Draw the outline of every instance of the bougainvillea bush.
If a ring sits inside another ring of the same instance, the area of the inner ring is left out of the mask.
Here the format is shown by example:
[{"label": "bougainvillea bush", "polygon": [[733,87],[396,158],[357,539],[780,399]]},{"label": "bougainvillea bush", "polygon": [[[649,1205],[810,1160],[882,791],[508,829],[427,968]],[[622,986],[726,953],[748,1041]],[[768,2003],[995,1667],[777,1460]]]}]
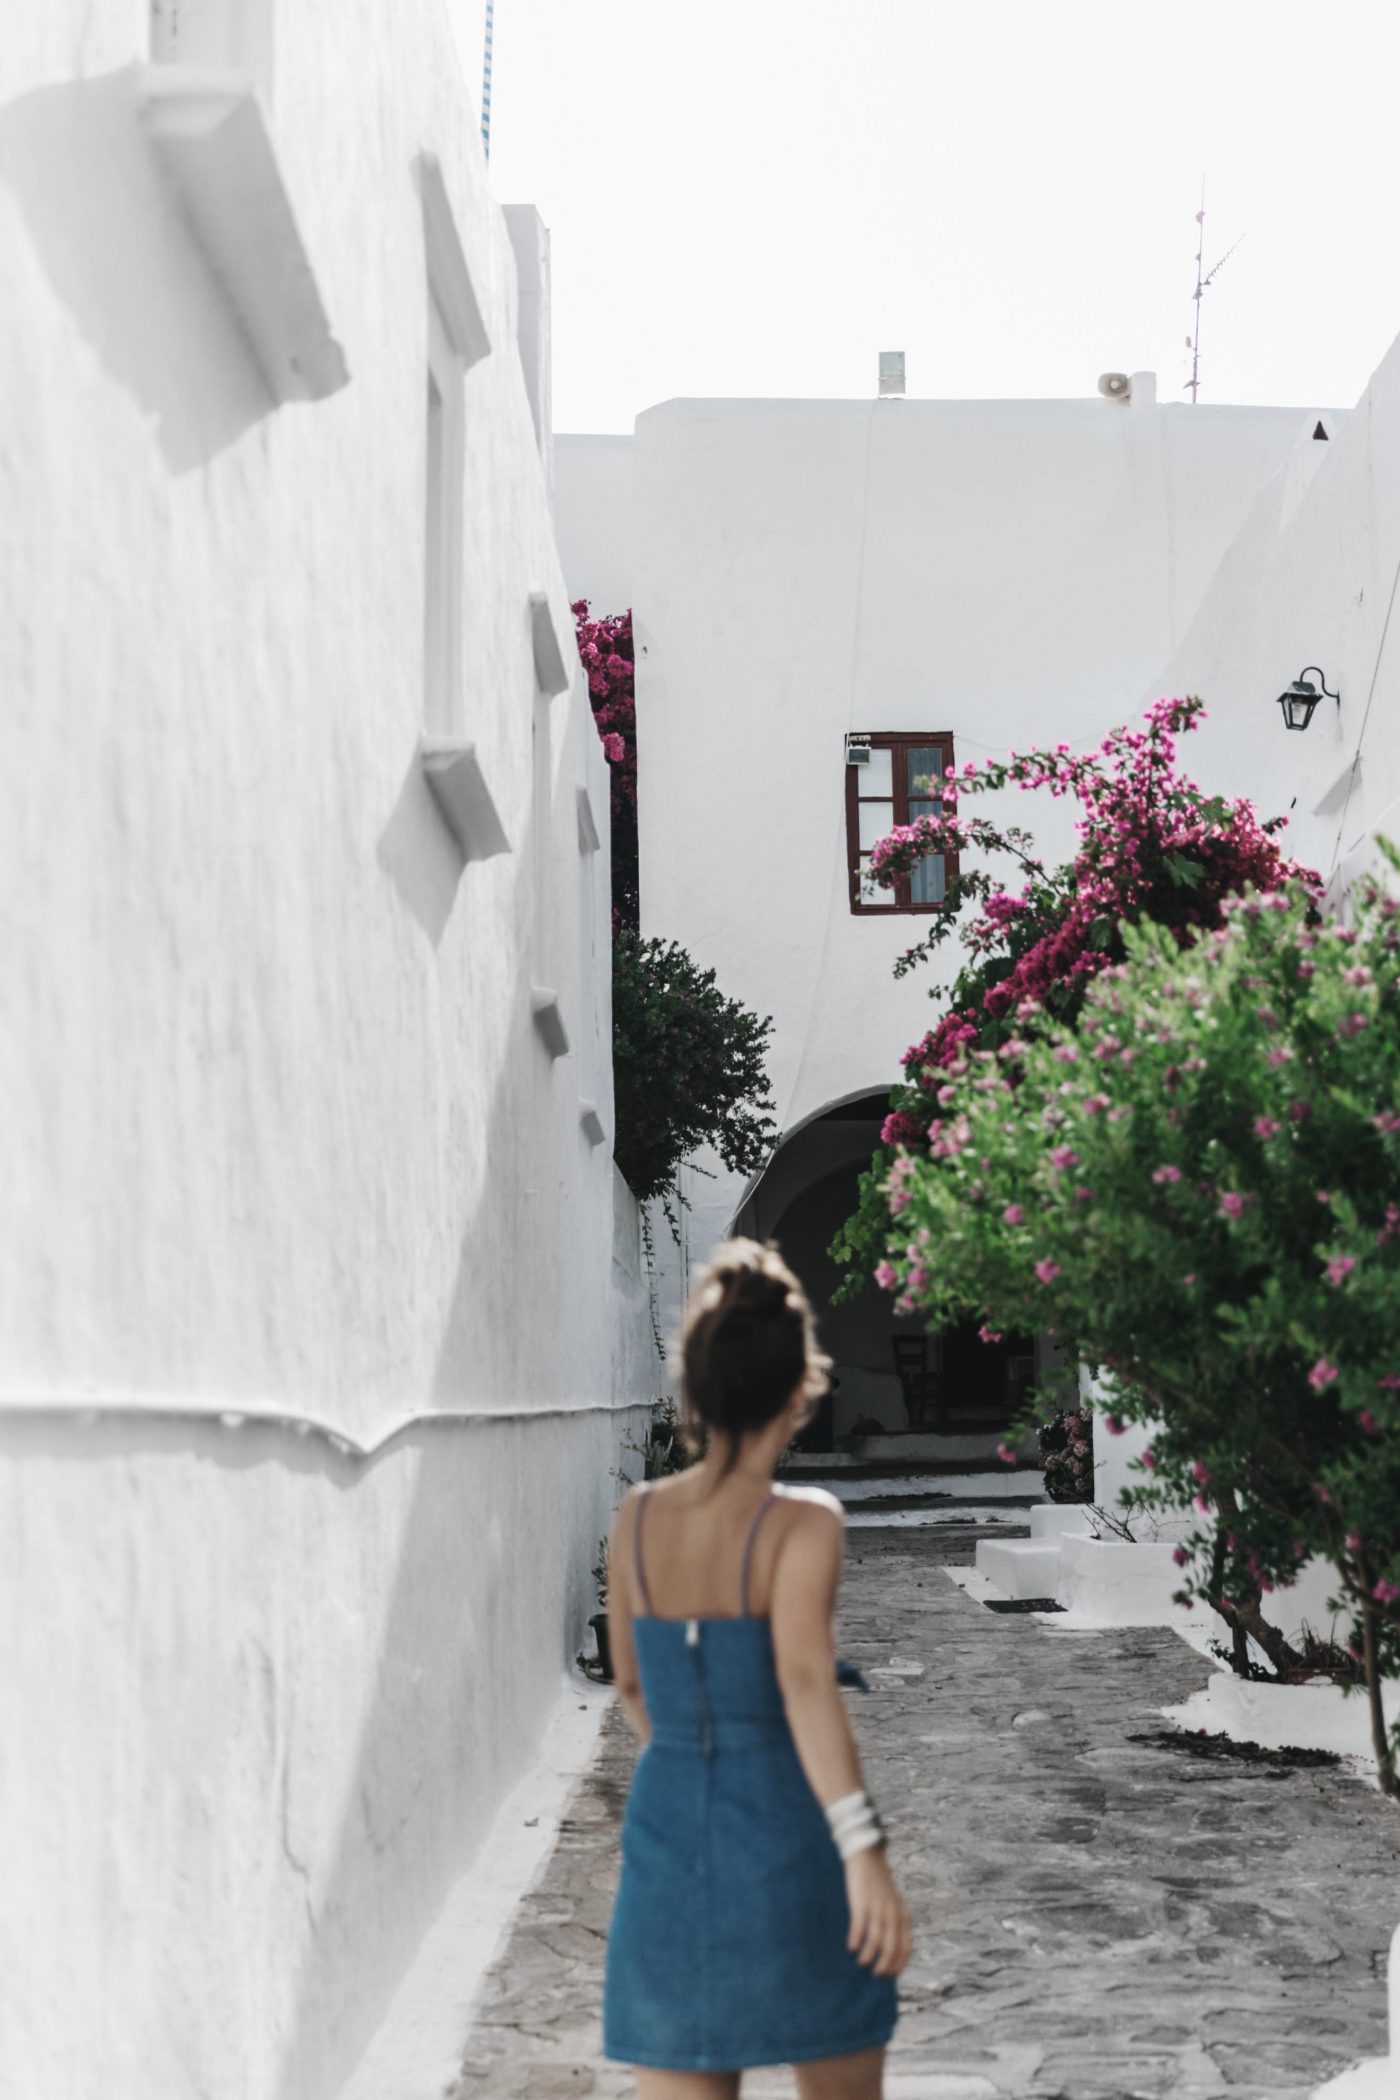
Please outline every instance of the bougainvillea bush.
[{"label": "bougainvillea bush", "polygon": [[1039,1428],[1038,1436],[1047,1498],[1055,1503],[1086,1503],[1091,1501],[1094,1480],[1093,1415],[1089,1409],[1059,1410]]},{"label": "bougainvillea bush", "polygon": [[[904,1053],[905,1087],[895,1090],[883,1148],[862,1181],[860,1209],[831,1252],[855,1267],[843,1297],[862,1289],[882,1249],[889,1218],[884,1184],[896,1145],[924,1146],[949,1067],[974,1048],[996,1049],[1014,1034],[1033,1034],[1042,1021],[1074,1023],[1094,978],[1123,957],[1125,929],[1142,921],[1162,925],[1180,942],[1220,923],[1223,901],[1250,886],[1268,888],[1301,871],[1285,860],[1275,840],[1283,819],[1261,822],[1249,802],[1206,795],[1177,765],[1177,737],[1193,729],[1204,713],[1198,698],[1161,699],[1147,711],[1141,727],[1115,729],[1095,751],[1076,756],[1065,744],[979,765],[970,762],[947,778],[939,814],[890,833],[871,854],[877,881],[889,886],[928,852],[958,853],[961,868],[927,934],[896,966],[901,975],[956,937],[966,957],[939,1022]],[[962,813],[968,798],[1011,787],[1078,801],[1078,849],[1070,862],[1051,870],[1038,858],[1030,832]],[[1020,887],[1006,890],[986,863],[989,855],[1019,870]]]},{"label": "bougainvillea bush", "polygon": [[635,712],[635,667],[631,609],[619,615],[592,619],[587,598],[572,604],[580,655],[587,677],[590,702],[609,766],[613,928],[638,931],[639,921],[637,794],[637,758]]},{"label": "bougainvillea bush", "polygon": [[679,945],[623,930],[614,935],[613,1003],[616,1164],[639,1201],[673,1202],[680,1163],[698,1147],[709,1145],[731,1171],[751,1175],[768,1161],[776,1135],[764,1055],[773,1024],[720,993],[713,970],[702,970]]},{"label": "bougainvillea bush", "polygon": [[1108,1392],[1106,1428],[1152,1423],[1132,1500],[1148,1506],[1194,1507],[1201,1522],[1179,1549],[1183,1599],[1208,1599],[1239,1637],[1252,1636],[1282,1675],[1297,1674],[1299,1659],[1268,1619],[1268,1598],[1314,1553],[1332,1562],[1354,1654],[1370,1688],[1377,1759],[1387,1790],[1396,1791],[1394,1752],[1380,1711],[1380,1679],[1400,1672],[1400,916],[1394,897],[1366,883],[1352,925],[1320,920],[1311,886],[1299,882],[1222,903],[1223,924],[1182,949],[1173,930],[1150,922],[1123,930],[1125,961],[1095,974],[1076,1027],[1040,1020],[1037,1033],[1013,1034],[994,1048],[968,1044],[942,1071],[939,1115],[925,1147],[902,1149],[885,1178],[893,1218],[881,1278],[933,1325],[979,1313],[998,1326],[1049,1329],[1101,1375]]}]

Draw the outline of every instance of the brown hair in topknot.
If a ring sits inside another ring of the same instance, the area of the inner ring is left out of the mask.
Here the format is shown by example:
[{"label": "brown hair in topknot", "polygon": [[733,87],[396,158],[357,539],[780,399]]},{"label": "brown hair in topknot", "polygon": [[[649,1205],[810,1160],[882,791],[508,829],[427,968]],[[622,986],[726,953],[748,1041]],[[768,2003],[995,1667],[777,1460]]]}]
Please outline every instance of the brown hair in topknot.
[{"label": "brown hair in topknot", "polygon": [[730,1445],[725,1470],[737,1459],[739,1438],[774,1421],[800,1384],[814,1400],[827,1389],[829,1360],[818,1351],[812,1310],[803,1288],[774,1245],[738,1237],[719,1245],[698,1279],[687,1305],[681,1341],[685,1398],[690,1415],[708,1431],[721,1433]]}]

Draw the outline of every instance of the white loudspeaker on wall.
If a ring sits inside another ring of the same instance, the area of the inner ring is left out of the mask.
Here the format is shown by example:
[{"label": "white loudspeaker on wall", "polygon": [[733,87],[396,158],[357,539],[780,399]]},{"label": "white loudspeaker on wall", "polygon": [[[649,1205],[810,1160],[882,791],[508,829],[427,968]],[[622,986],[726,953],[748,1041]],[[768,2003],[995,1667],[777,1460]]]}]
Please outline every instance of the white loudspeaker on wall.
[{"label": "white loudspeaker on wall", "polygon": [[1132,389],[1130,377],[1123,372],[1105,372],[1098,377],[1097,386],[1099,393],[1106,398],[1114,400],[1126,400],[1130,398]]}]

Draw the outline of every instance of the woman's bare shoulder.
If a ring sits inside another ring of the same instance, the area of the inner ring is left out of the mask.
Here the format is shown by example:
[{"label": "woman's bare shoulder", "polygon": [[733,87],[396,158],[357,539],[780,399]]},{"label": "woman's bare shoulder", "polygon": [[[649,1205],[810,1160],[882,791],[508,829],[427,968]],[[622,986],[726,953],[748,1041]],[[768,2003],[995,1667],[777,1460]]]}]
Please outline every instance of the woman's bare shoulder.
[{"label": "woman's bare shoulder", "polygon": [[802,1512],[797,1521],[811,1521],[806,1517],[805,1512],[823,1512],[828,1517],[834,1517],[839,1525],[844,1527],[845,1517],[844,1507],[837,1496],[823,1488],[788,1485],[784,1484],[778,1491],[784,1503],[794,1506],[794,1513]]}]

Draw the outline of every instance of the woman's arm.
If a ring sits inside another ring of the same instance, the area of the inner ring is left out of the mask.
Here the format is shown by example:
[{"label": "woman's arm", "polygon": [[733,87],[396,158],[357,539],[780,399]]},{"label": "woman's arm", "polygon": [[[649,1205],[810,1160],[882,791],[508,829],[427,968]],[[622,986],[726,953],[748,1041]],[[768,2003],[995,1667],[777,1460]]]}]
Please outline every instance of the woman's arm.
[{"label": "woman's arm", "polygon": [[624,1498],[615,1517],[609,1547],[608,1570],[608,1610],[609,1644],[616,1692],[631,1727],[643,1744],[650,1742],[651,1729],[641,1689],[632,1630],[633,1549],[640,1497],[639,1490],[633,1487]]},{"label": "woman's arm", "polygon": [[[770,1610],[777,1673],[794,1742],[809,1783],[824,1808],[865,1787],[849,1719],[835,1676],[834,1613],[844,1537],[844,1515],[834,1497],[813,1498],[797,1514],[777,1556]],[[851,1920],[849,1947],[878,1974],[897,1975],[907,1962],[910,1949],[910,1922],[882,1849],[859,1851],[845,1865]]]}]

